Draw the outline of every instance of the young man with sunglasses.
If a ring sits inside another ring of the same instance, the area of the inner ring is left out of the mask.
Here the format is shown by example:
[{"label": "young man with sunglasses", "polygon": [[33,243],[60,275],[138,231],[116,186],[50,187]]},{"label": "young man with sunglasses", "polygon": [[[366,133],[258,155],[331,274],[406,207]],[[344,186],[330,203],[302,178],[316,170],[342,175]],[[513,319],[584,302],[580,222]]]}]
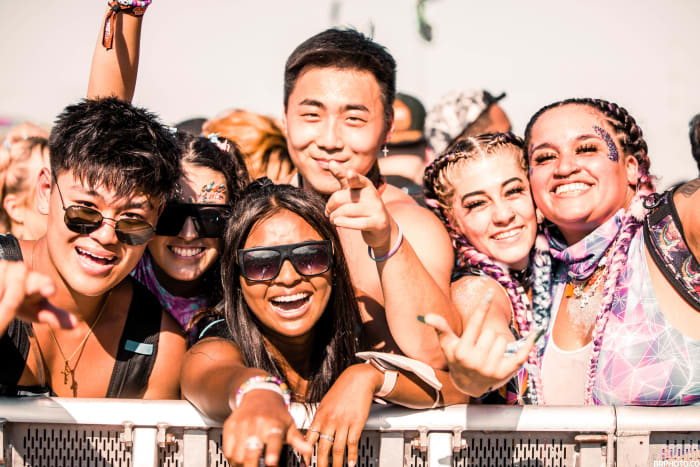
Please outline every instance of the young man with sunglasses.
[{"label": "young man with sunglasses", "polygon": [[445,365],[435,332],[418,321],[418,316],[430,312],[442,314],[455,329],[459,328],[460,320],[449,299],[449,288],[453,259],[452,246],[446,231],[437,218],[400,190],[383,182],[377,163],[377,157],[393,131],[393,104],[395,93],[395,61],[385,48],[356,31],[329,29],[310,38],[297,47],[287,60],[285,71],[283,124],[291,157],[300,174],[299,185],[327,198],[327,214],[338,229],[366,327],[363,336],[368,347],[391,352],[398,350],[437,367]]},{"label": "young man with sunglasses", "polygon": [[45,393],[71,397],[137,397],[165,399],[179,397],[179,362],[185,350],[185,341],[178,326],[146,289],[128,277],[154,233],[158,215],[180,174],[178,149],[170,133],[149,113],[117,99],[89,100],[67,107],[59,117],[50,135],[50,168],[42,168],[38,180],[38,208],[47,218],[47,234],[34,242],[18,242],[8,235],[3,238],[2,258],[15,262],[0,261],[0,325],[10,322],[0,341],[0,393],[7,395],[27,393]]}]

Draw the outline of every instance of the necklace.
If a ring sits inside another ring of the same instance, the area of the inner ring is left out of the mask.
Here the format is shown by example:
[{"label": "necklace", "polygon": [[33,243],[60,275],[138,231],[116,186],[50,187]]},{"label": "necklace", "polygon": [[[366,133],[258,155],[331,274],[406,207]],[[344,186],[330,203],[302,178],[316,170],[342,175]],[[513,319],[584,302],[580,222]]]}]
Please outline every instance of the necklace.
[{"label": "necklace", "polygon": [[565,294],[569,299],[567,303],[567,310],[571,323],[585,331],[589,330],[593,324],[598,313],[602,299],[602,291],[600,287],[606,276],[607,266],[607,258],[605,255],[600,261],[598,267],[590,277],[583,281],[579,281],[574,279],[566,285]]},{"label": "necklace", "polygon": [[[80,356],[82,355],[82,351],[88,339],[92,334],[95,327],[106,309],[106,305],[111,295],[111,290],[101,308],[96,318],[93,322],[88,331],[83,339],[70,356],[67,359],[52,329],[49,326],[49,331],[64,361],[64,368],[61,372],[64,376],[64,385],[68,385],[68,377],[71,376],[71,387],[75,387],[75,381],[74,372],[80,360]],[[70,367],[70,362],[79,352],[80,354],[73,368]]]}]

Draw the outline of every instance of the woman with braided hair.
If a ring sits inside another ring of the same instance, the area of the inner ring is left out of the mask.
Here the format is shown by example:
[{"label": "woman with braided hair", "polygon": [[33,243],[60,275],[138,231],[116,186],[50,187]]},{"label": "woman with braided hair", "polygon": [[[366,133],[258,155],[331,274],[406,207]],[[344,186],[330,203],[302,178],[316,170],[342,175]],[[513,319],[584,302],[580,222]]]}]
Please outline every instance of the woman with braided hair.
[{"label": "woman with braided hair", "polygon": [[[455,279],[451,286],[452,299],[463,316],[464,326],[459,351],[452,352],[449,344],[443,346],[450,368],[450,373],[459,388],[470,395],[479,396],[493,387],[501,387],[500,393],[489,396],[489,400],[512,403],[536,402],[539,385],[521,369],[515,378],[509,379],[527,357],[534,365],[535,351],[530,357],[524,352],[523,359],[503,358],[505,343],[523,335],[530,335],[535,326],[543,326],[548,312],[549,303],[538,302],[533,316],[530,304],[530,292],[533,280],[531,263],[536,260],[540,265],[539,272],[546,271],[549,258],[548,254],[535,254],[533,247],[537,231],[536,213],[530,193],[522,140],[511,133],[496,133],[467,138],[456,143],[426,168],[424,178],[424,192],[427,204],[444,223],[451,237],[456,255]],[[478,304],[486,296],[493,297],[488,308]],[[545,288],[548,275],[544,274],[537,284]],[[473,348],[465,348],[465,341],[473,342]],[[445,327],[440,326],[440,332],[450,334]],[[433,317],[428,315],[428,323],[433,324]],[[483,328],[477,325],[483,319]]]},{"label": "woman with braided hair", "polygon": [[545,230],[551,255],[558,261],[554,270],[550,327],[541,361],[542,401],[548,404],[653,405],[683,405],[700,403],[700,372],[694,371],[700,364],[700,277],[698,264],[700,228],[692,219],[692,205],[697,207],[700,197],[698,180],[688,183],[674,193],[652,194],[654,183],[649,173],[649,160],[641,129],[625,109],[613,103],[596,99],[570,99],[545,106],[533,116],[526,128],[525,145],[530,166],[530,182],[535,203],[551,224]]}]

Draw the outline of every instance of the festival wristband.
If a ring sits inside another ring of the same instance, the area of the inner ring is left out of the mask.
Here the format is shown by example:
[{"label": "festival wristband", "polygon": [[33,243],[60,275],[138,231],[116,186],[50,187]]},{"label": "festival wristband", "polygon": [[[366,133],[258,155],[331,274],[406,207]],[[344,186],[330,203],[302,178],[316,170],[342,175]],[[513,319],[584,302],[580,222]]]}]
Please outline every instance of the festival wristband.
[{"label": "festival wristband", "polygon": [[109,9],[105,16],[103,28],[103,34],[102,43],[105,48],[109,50],[113,47],[114,29],[115,29],[117,14],[121,12],[135,16],[142,16],[150,4],[152,0],[112,0],[108,2]]},{"label": "festival wristband", "polygon": [[385,261],[391,257],[397,252],[401,245],[403,240],[403,232],[400,224],[395,221],[398,228],[398,237],[396,241],[387,254],[381,257],[376,258],[373,254],[372,249],[369,245],[368,248],[368,254],[370,258],[376,262],[381,262]]},{"label": "festival wristband", "polygon": [[240,386],[236,392],[235,402],[235,406],[237,409],[240,405],[244,395],[253,390],[266,390],[274,392],[280,395],[283,399],[286,407],[289,408],[291,401],[291,391],[284,382],[272,376],[256,376],[248,379]]}]

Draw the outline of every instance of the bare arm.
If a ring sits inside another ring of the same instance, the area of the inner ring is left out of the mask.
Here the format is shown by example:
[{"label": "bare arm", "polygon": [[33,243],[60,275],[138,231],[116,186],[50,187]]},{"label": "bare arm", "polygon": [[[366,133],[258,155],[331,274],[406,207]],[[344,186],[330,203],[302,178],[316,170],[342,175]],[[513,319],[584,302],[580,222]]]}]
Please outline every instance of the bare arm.
[{"label": "bare arm", "polygon": [[129,102],[133,99],[138,69],[142,18],[121,12],[117,16],[114,33],[113,49],[106,49],[102,44],[103,28],[103,16],[100,22],[100,30],[93,57],[90,74],[87,95],[90,99],[113,96]]}]

